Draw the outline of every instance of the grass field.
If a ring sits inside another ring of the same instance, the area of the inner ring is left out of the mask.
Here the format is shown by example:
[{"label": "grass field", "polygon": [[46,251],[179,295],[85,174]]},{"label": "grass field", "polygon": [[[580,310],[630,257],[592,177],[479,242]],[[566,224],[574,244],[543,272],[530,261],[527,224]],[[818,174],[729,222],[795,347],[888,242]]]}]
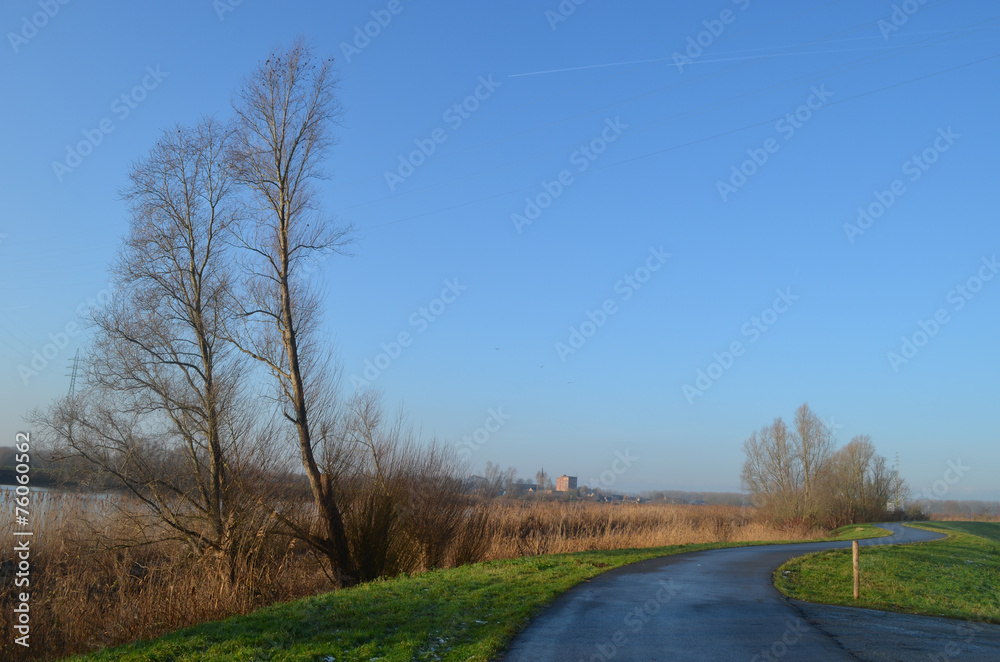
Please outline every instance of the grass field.
[{"label": "grass field", "polygon": [[[376,582],[262,609],[249,615],[198,625],[154,640],[102,651],[72,659],[80,661],[164,662],[201,661],[366,661],[377,659],[386,662],[417,660],[490,660],[545,605],[571,587],[612,568],[663,555],[753,544],[735,542],[684,545],[638,550],[606,550],[529,557],[482,563]],[[866,525],[835,530],[832,540],[885,535],[885,530]]]},{"label": "grass field", "polygon": [[861,598],[854,601],[852,591],[852,562],[850,549],[824,552],[793,559],[775,571],[775,585],[786,595],[803,600],[832,604],[873,608],[894,611],[1000,623],[1000,524],[976,522],[929,522],[917,526],[947,533],[948,539],[911,545],[865,548],[861,549]]}]

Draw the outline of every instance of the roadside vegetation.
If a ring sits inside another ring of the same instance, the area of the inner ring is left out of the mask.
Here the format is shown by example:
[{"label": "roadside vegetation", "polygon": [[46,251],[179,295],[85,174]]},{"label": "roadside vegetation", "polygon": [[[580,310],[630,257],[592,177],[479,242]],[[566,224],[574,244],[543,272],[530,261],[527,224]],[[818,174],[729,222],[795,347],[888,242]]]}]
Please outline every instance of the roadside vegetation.
[{"label": "roadside vegetation", "polygon": [[[571,587],[608,570],[639,561],[665,555],[754,544],[749,542],[721,542],[670,546],[638,550],[601,550],[494,561],[382,580],[262,609],[249,615],[198,625],[151,641],[103,651],[72,659],[82,662],[171,660],[176,661],[284,660],[393,661],[427,660],[490,661],[540,609]],[[866,525],[833,532],[834,539],[880,536],[887,531]]]},{"label": "roadside vegetation", "polygon": [[921,507],[931,520],[942,521],[1000,522],[1000,502],[964,501],[945,501],[941,502],[922,502]]},{"label": "roadside vegetation", "polygon": [[[163,528],[157,529],[142,505],[120,494],[96,496],[55,492],[36,492],[34,506],[37,524],[32,560],[32,648],[14,650],[11,638],[0,641],[0,659],[50,659],[156,637],[188,626],[253,612],[270,605],[328,593],[335,588],[324,570],[324,561],[295,539],[264,528],[237,567],[235,582],[230,577],[226,559],[202,555]],[[478,528],[468,530],[447,547],[439,568],[451,568],[467,562],[554,558],[551,554],[605,551],[622,563],[658,555],[681,544],[745,544],[750,541],[800,540],[824,535],[820,530],[780,528],[758,521],[751,507],[534,501],[480,497],[472,511],[480,520]],[[12,573],[0,568],[0,602],[11,605],[16,591]],[[393,578],[405,573],[412,580],[425,571],[439,578],[447,577],[416,559]],[[848,527],[836,533],[843,539],[886,533],[874,527]],[[0,610],[0,628],[11,632],[11,609]],[[0,536],[10,536],[10,522],[0,524]],[[351,598],[326,597],[320,600],[349,600],[330,604],[349,605]],[[431,609],[427,602],[417,602],[407,609]],[[614,562],[601,556],[586,557],[614,566]],[[617,555],[616,549],[648,548]],[[465,576],[468,570],[456,568],[458,579]],[[468,559],[470,548],[478,555]]]},{"label": "roadside vegetation", "polygon": [[947,539],[911,545],[862,548],[860,559],[861,579],[861,599],[853,600],[853,569],[850,549],[817,553],[791,560],[775,572],[775,585],[787,596],[807,601],[980,621],[1000,623],[1000,533],[1000,524],[979,522],[925,522],[918,527],[948,533]]}]

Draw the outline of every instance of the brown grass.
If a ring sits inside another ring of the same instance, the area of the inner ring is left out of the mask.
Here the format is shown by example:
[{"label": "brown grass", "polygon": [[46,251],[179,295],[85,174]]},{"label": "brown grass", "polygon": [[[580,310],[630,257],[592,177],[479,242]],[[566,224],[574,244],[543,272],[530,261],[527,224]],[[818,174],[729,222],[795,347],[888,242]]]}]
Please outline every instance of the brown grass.
[{"label": "brown grass", "polygon": [[493,507],[494,534],[486,558],[492,559],[551,553],[560,553],[602,549],[642,548],[691,543],[804,539],[824,535],[822,530],[805,528],[779,528],[756,519],[753,509],[733,506],[698,506],[663,504],[568,502],[501,502]]},{"label": "brown grass", "polygon": [[965,521],[988,522],[1000,522],[1000,514],[993,514],[989,513],[975,514],[971,516],[967,514],[947,513],[933,513],[928,517],[933,521]]},{"label": "brown grass", "polygon": [[[272,603],[328,591],[332,588],[317,559],[285,536],[261,534],[242,560],[233,584],[221,559],[196,555],[182,541],[165,537],[164,531],[144,520],[141,511],[126,503],[63,493],[34,493],[34,535],[31,563],[31,648],[27,650],[12,643],[12,610],[16,593],[12,574],[0,571],[0,625],[5,635],[0,641],[0,659],[47,659],[151,637],[199,622],[245,613]],[[756,520],[752,509],[728,506],[690,506],[659,504],[606,504],[575,502],[530,502],[499,500],[474,505],[464,511],[464,523],[444,554],[444,565],[531,555],[601,549],[650,547],[697,542],[799,539],[821,535],[821,530],[776,528]],[[12,540],[12,524],[7,517],[0,525],[0,538]],[[12,558],[7,545],[2,559]]]},{"label": "brown grass", "polygon": [[[262,538],[257,549],[250,550],[238,571],[239,581],[231,584],[226,564],[219,559],[197,555],[181,541],[167,538],[163,531],[143,520],[142,512],[126,502],[123,508],[107,499],[86,498],[74,494],[37,492],[33,494],[30,589],[15,587],[13,572],[0,571],[0,629],[5,634],[0,641],[0,660],[46,659],[151,637],[195,623],[246,613],[265,605],[320,592],[329,585],[317,562],[286,539],[275,537]],[[14,644],[12,610],[18,592],[30,590],[30,650]],[[0,523],[0,538],[13,541],[10,517]],[[12,545],[6,544],[1,557],[8,571]]]}]

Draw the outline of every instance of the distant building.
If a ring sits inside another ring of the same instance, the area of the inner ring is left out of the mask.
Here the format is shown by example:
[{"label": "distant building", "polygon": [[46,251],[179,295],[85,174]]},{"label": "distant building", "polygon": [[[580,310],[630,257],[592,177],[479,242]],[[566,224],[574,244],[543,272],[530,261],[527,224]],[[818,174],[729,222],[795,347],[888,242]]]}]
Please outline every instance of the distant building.
[{"label": "distant building", "polygon": [[577,488],[577,477],[573,476],[568,476],[564,474],[557,478],[556,487],[556,492],[564,492],[578,489]]}]

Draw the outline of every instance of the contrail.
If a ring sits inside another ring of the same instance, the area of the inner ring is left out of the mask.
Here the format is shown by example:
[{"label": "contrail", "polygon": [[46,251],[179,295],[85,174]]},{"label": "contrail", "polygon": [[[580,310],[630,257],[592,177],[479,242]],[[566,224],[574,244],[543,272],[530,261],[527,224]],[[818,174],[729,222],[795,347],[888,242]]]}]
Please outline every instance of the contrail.
[{"label": "contrail", "polygon": [[[675,64],[675,66],[688,66],[694,64],[704,64],[721,62],[740,61],[779,56],[844,53],[874,50],[881,50],[880,46],[876,47],[852,49],[841,49],[822,51],[812,51],[784,53],[780,51],[795,47],[793,46],[786,46],[775,49],[779,52],[774,52],[736,57],[718,57],[713,59],[688,61]],[[513,74],[509,74],[508,78],[532,76],[590,69],[669,61],[673,61],[674,56],[658,58],[588,65]],[[838,40],[830,43],[840,43],[850,41],[869,40],[871,37]],[[944,34],[951,31],[931,31],[918,34]],[[736,51],[732,53],[745,53],[749,51]],[[910,33],[914,36],[918,33]]]},{"label": "contrail", "polygon": [[652,59],[620,62],[602,64],[588,65],[566,68],[546,70],[508,75],[508,78],[521,77],[546,74],[607,67],[622,66],[633,64],[637,64],[657,62],[668,60],[673,58],[656,58]]},{"label": "contrail", "polygon": [[[721,62],[740,61],[781,56],[838,53],[878,50],[880,48],[862,48],[860,49],[843,49],[824,51],[814,51],[806,52],[762,54],[727,58],[717,58],[709,60],[702,60],[686,61],[682,63],[677,63],[673,66],[689,66],[695,64],[704,64]],[[530,76],[589,69],[668,61],[672,61],[674,57],[666,57],[653,59],[589,65],[507,75],[509,78]]]}]

